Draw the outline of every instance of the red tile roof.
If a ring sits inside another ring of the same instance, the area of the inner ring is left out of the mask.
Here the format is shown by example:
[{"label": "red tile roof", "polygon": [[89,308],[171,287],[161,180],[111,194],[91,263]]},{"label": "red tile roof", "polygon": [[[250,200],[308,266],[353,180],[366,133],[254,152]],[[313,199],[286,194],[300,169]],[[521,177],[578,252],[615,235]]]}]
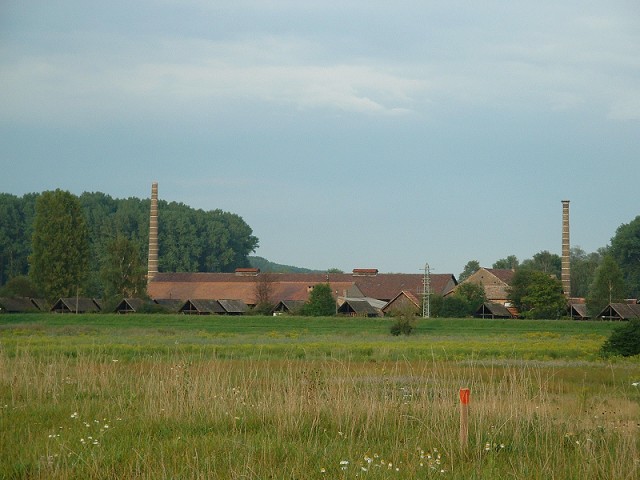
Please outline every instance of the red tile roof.
[{"label": "red tile roof", "polygon": [[[387,274],[365,275],[338,273],[269,273],[269,281],[272,285],[271,297],[274,302],[285,300],[307,300],[310,291],[314,285],[321,283],[329,283],[332,290],[339,296],[343,296],[345,292],[350,295],[357,292],[367,297],[388,301],[404,290],[418,296],[422,286],[423,274]],[[159,273],[148,283],[148,293],[153,298],[169,298],[186,300],[191,298],[206,299],[239,299],[250,305],[256,303],[256,283],[264,274],[249,277],[230,273]],[[456,283],[453,274],[431,274],[431,289],[433,293],[443,295],[455,287]]]}]

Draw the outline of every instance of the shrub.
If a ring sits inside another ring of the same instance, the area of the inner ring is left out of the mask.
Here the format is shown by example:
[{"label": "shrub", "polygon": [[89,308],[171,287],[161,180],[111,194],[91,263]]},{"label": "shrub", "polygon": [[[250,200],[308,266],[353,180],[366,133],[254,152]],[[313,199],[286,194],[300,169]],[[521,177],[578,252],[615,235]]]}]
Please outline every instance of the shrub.
[{"label": "shrub", "polygon": [[336,305],[335,300],[332,295],[332,291],[329,283],[315,285],[310,293],[309,298],[302,308],[299,314],[306,316],[333,316],[336,312]]},{"label": "shrub", "polygon": [[391,326],[390,333],[395,336],[398,336],[402,334],[406,335],[410,335],[415,327],[416,319],[414,313],[406,314],[399,315]]},{"label": "shrub", "polygon": [[605,356],[618,355],[626,357],[640,354],[640,319],[633,319],[624,325],[614,329],[610,336],[605,342],[601,348],[601,353]]}]

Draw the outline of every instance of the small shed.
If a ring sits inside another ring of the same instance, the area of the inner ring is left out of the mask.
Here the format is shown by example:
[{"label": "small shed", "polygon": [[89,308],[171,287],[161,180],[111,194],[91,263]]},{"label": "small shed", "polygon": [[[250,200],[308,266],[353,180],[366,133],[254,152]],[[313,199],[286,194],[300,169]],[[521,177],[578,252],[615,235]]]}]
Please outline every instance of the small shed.
[{"label": "small shed", "polygon": [[36,312],[40,311],[38,304],[34,303],[33,299],[24,297],[12,298],[8,297],[0,298],[0,313],[21,313]]},{"label": "small shed", "polygon": [[588,315],[587,308],[585,303],[570,303],[568,306],[568,313],[571,318],[577,320],[587,320],[591,317]]},{"label": "small shed", "polygon": [[628,320],[640,318],[640,304],[614,303],[609,303],[595,318],[606,320]]},{"label": "small shed", "polygon": [[232,299],[222,299],[217,301],[224,311],[225,314],[230,315],[242,315],[248,311],[248,306],[242,300]]},{"label": "small shed", "polygon": [[117,305],[114,311],[119,314],[123,314],[140,312],[145,306],[151,303],[143,299],[137,298],[125,298]]},{"label": "small shed", "polygon": [[480,318],[502,319],[509,318],[514,318],[514,316],[510,310],[505,305],[497,303],[489,302],[484,302],[474,313],[473,317]]},{"label": "small shed", "polygon": [[371,302],[371,299],[365,297],[363,298],[345,298],[343,302],[338,309],[338,314],[345,314],[351,316],[374,317],[378,317],[382,315],[382,307],[388,303],[375,300],[376,303]]},{"label": "small shed", "polygon": [[272,311],[273,315],[290,314],[296,314],[304,306],[305,302],[304,300],[282,300],[274,307]]},{"label": "small shed", "polygon": [[190,299],[185,302],[179,310],[179,313],[193,315],[210,315],[215,314],[220,315],[225,313],[225,312],[221,305],[216,300],[198,299]]},{"label": "small shed", "polygon": [[410,310],[417,314],[420,309],[421,302],[413,292],[409,291],[403,290],[385,305],[382,309],[384,314],[393,314],[394,312]]},{"label": "small shed", "polygon": [[61,298],[55,302],[50,311],[56,313],[97,313],[101,310],[99,301],[86,297],[69,297],[67,298]]}]

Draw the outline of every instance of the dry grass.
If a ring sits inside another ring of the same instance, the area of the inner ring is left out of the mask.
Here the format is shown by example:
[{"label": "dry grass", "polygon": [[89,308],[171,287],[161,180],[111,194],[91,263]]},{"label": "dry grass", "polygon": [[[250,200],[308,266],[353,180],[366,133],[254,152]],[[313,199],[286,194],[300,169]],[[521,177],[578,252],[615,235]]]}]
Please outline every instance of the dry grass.
[{"label": "dry grass", "polygon": [[[129,361],[82,353],[74,358],[57,354],[33,356],[25,349],[13,357],[0,352],[0,478],[256,478],[401,478],[588,478],[633,479],[639,477],[640,395],[633,365],[497,362],[451,362],[430,360],[385,362],[268,359],[227,360],[185,357],[170,353]],[[470,444],[464,449],[458,444],[458,388],[466,385],[472,389]]]}]

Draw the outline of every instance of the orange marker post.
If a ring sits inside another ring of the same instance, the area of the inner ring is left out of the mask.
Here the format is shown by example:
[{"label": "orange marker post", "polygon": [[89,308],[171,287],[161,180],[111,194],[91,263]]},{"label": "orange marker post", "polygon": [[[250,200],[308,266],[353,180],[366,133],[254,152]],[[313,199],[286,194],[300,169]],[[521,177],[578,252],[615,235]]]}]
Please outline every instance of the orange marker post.
[{"label": "orange marker post", "polygon": [[468,412],[470,397],[470,388],[461,388],[459,393],[460,395],[460,444],[463,449],[467,447],[468,443]]}]

